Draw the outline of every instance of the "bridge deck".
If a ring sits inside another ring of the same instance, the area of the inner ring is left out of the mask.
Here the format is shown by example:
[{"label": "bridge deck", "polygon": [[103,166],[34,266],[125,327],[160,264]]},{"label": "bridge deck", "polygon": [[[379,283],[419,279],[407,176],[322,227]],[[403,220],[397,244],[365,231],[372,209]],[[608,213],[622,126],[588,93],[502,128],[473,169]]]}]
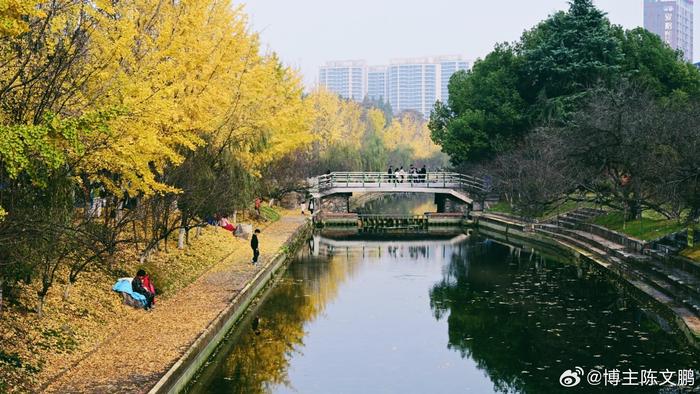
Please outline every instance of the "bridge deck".
[{"label": "bridge deck", "polygon": [[486,194],[487,189],[483,179],[462,174],[447,172],[432,172],[425,174],[419,174],[399,176],[387,173],[371,172],[334,172],[317,178],[315,186],[312,190],[312,195],[318,198],[340,193],[360,193],[369,192],[392,193],[438,193],[449,194],[464,201],[471,202],[475,200],[474,196]]}]

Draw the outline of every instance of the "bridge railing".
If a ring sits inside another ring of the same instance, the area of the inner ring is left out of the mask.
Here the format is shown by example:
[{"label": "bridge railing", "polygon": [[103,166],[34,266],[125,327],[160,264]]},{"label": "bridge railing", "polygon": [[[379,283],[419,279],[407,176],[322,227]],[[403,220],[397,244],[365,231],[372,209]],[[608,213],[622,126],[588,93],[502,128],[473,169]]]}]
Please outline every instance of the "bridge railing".
[{"label": "bridge railing", "polygon": [[334,172],[317,177],[318,188],[320,192],[336,188],[400,188],[398,187],[449,189],[460,190],[475,193],[485,193],[486,191],[483,179],[467,175],[451,172],[429,172],[425,174],[406,174],[402,176],[397,174],[390,174],[383,172]]}]

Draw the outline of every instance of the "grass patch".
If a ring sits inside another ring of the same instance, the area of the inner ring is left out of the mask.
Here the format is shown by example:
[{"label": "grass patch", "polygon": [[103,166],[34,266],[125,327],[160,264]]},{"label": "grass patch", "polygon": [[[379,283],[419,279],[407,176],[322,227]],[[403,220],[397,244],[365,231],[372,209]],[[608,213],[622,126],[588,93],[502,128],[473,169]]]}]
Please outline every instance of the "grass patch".
[{"label": "grass patch", "polygon": [[272,208],[267,206],[264,206],[260,208],[260,212],[263,217],[267,220],[271,222],[275,222],[279,220],[281,216],[279,212]]},{"label": "grass patch", "polygon": [[501,201],[491,206],[487,209],[488,212],[497,213],[509,214],[513,214],[513,210],[509,203]]},{"label": "grass patch", "polygon": [[644,211],[642,215],[642,219],[631,221],[625,221],[624,212],[615,211],[594,219],[593,223],[638,239],[647,241],[657,239],[669,234],[683,230],[686,227],[676,219],[667,219],[658,213],[651,211]]},{"label": "grass patch", "polygon": [[700,262],[700,245],[697,245],[692,248],[688,248],[684,249],[681,253],[681,255],[697,262]]},{"label": "grass patch", "polygon": [[[593,208],[595,204],[589,203],[584,203],[573,201],[565,201],[564,203],[537,216],[533,219],[543,219],[552,217],[558,214],[563,214],[574,210],[578,208],[588,207]],[[487,212],[497,213],[520,216],[517,212],[515,212],[508,202],[501,201],[488,208]]]}]

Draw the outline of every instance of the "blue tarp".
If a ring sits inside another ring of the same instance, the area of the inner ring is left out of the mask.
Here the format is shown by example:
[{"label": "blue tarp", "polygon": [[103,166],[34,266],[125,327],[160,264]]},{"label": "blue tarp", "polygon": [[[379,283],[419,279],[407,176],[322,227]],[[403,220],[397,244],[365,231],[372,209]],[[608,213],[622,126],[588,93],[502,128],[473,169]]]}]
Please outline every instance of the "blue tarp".
[{"label": "blue tarp", "polygon": [[122,278],[115,283],[113,287],[113,291],[126,293],[130,295],[134,300],[141,302],[142,306],[146,304],[146,297],[139,293],[134,292],[132,288],[131,279],[129,278]]}]

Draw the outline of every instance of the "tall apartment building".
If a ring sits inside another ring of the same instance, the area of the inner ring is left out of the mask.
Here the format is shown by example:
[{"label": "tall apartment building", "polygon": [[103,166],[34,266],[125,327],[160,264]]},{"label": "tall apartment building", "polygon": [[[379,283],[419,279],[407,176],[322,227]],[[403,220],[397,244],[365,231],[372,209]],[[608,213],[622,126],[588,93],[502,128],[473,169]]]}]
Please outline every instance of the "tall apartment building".
[{"label": "tall apartment building", "polygon": [[674,49],[683,50],[684,58],[691,63],[693,59],[693,10],[694,0],[644,0],[644,27],[648,30],[658,35]]},{"label": "tall apartment building", "polygon": [[388,96],[387,87],[387,68],[384,66],[374,66],[372,67],[368,67],[367,72],[367,96],[370,100],[381,101],[387,101]]},{"label": "tall apartment building", "polygon": [[450,78],[455,72],[462,70],[469,70],[469,63],[464,59],[458,56],[452,57],[446,57],[440,58],[441,72],[441,101],[447,101],[448,97],[448,86]]},{"label": "tall apartment building", "polygon": [[447,101],[448,95],[448,85],[450,77],[459,70],[465,70],[469,69],[469,63],[461,56],[444,56],[440,57],[393,59],[388,66],[377,66],[367,67],[364,61],[359,60],[355,61],[329,62],[319,68],[319,85],[345,98],[361,102],[366,97],[372,100],[381,100],[390,103],[395,114],[405,110],[415,110],[427,118],[437,100]]},{"label": "tall apartment building", "polygon": [[345,98],[357,101],[362,101],[366,94],[366,65],[364,61],[357,60],[351,61],[329,62],[319,68],[319,84],[329,90]]},{"label": "tall apartment building", "polygon": [[437,100],[446,101],[448,97],[448,83],[450,78],[456,71],[468,69],[469,63],[461,57],[453,57],[416,58],[410,59],[396,59],[391,61],[388,70],[388,100],[396,114],[407,109],[417,111],[427,118]]}]

